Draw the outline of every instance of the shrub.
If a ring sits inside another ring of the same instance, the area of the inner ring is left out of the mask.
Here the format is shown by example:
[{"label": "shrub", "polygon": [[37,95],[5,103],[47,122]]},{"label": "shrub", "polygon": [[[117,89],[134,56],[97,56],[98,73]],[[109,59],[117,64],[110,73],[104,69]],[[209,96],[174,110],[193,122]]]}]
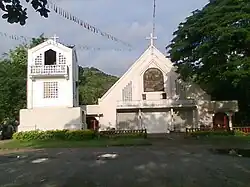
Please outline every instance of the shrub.
[{"label": "shrub", "polygon": [[234,130],[235,136],[249,136],[250,134],[239,130],[235,130],[235,132]]},{"label": "shrub", "polygon": [[103,131],[99,132],[90,130],[52,130],[48,131],[34,131],[20,132],[14,133],[13,138],[13,139],[18,140],[26,141],[37,140],[60,140],[75,141],[88,140],[96,138],[101,138],[99,139],[112,138],[116,139],[119,138],[144,138],[148,137],[146,131],[140,130],[127,130],[129,131],[123,130],[119,130]]},{"label": "shrub", "polygon": [[92,139],[96,136],[95,135],[94,131],[88,130],[52,130],[48,131],[34,131],[20,132],[14,133],[13,138],[13,139],[18,140],[30,141],[33,140],[70,140],[68,141],[75,140],[79,140],[77,141],[83,140]]},{"label": "shrub", "polygon": [[234,132],[232,131],[195,131],[197,132],[193,132],[189,134],[194,137],[198,137],[202,136],[200,137],[204,136],[202,137],[207,136],[225,136],[234,135]]}]

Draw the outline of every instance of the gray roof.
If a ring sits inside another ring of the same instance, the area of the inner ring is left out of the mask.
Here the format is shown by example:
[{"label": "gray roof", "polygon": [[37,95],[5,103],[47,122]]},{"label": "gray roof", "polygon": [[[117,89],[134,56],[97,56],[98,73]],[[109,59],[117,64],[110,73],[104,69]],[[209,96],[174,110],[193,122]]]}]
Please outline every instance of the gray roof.
[{"label": "gray roof", "polygon": [[76,45],[66,45],[66,47],[73,49],[75,46]]}]

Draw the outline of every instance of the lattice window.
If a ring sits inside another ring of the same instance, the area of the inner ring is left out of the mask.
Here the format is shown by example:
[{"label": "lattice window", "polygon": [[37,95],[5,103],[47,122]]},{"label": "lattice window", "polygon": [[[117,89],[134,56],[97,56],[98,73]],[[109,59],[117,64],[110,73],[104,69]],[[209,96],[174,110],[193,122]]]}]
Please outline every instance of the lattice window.
[{"label": "lattice window", "polygon": [[44,82],[44,98],[58,98],[58,82]]},{"label": "lattice window", "polygon": [[40,66],[38,65],[42,65],[43,61],[42,60],[42,54],[39,54],[35,59],[35,65]]},{"label": "lattice window", "polygon": [[59,54],[59,64],[66,64],[66,57],[60,53]]},{"label": "lattice window", "polygon": [[128,85],[128,89],[127,98],[129,101],[132,101],[132,83],[131,81]]},{"label": "lattice window", "polygon": [[123,101],[132,101],[132,82],[128,82],[130,83],[122,90],[122,95]]}]

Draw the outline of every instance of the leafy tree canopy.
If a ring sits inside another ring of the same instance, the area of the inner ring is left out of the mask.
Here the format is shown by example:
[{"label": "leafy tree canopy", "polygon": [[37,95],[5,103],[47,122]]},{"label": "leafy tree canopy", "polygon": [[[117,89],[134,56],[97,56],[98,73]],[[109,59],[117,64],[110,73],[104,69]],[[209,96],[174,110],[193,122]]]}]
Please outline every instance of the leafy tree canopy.
[{"label": "leafy tree canopy", "polygon": [[186,76],[184,78],[191,74],[194,79],[199,81],[209,81],[213,79],[224,80],[229,77],[234,79],[235,83],[245,77],[249,77],[249,67],[250,47],[249,49],[250,41],[250,1],[246,0],[218,0],[210,3],[202,10],[193,12],[193,15],[187,18],[186,22],[180,24],[178,29],[174,34],[175,36],[170,45],[170,56],[173,61]]},{"label": "leafy tree canopy", "polygon": [[[20,23],[20,25],[25,25],[26,21],[28,17],[27,12],[27,8],[26,8],[21,4],[20,0],[0,0],[0,9],[1,9],[3,13],[2,18],[7,20],[8,22],[12,24],[15,23]],[[30,3],[35,10],[35,11],[39,12],[41,16],[47,18],[50,11],[46,8],[47,2],[47,0],[24,0],[28,3]]]},{"label": "leafy tree canopy", "polygon": [[250,34],[250,0],[214,0],[209,3],[201,10],[194,11],[192,15],[186,19],[186,21],[180,24],[178,28],[174,33],[174,37],[171,43],[168,47],[171,60],[178,66],[178,70],[183,79],[194,81],[203,86],[204,89],[217,99],[238,99],[250,104]]},{"label": "leafy tree canopy", "polygon": [[101,71],[97,69],[92,67],[90,68],[85,67],[87,68],[80,67],[79,70],[79,75],[80,85],[79,89],[80,95],[80,104],[84,105],[87,104],[97,104],[99,98],[115,83],[118,79],[119,78],[111,75],[108,75]]},{"label": "leafy tree canopy", "polygon": [[27,49],[35,46],[38,44],[43,42],[45,39],[42,34],[39,38],[33,38],[30,44],[21,45],[16,47],[14,50],[10,50],[9,52],[4,54],[4,58],[0,62],[0,121],[7,118],[17,118],[19,114],[19,110],[26,107],[26,94],[27,60]]}]

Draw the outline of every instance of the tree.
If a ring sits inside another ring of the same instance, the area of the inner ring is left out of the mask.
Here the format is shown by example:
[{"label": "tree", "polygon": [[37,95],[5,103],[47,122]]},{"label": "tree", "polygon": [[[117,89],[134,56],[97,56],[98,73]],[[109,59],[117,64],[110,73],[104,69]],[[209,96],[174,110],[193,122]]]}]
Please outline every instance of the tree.
[{"label": "tree", "polygon": [[[15,23],[20,23],[20,25],[25,25],[27,18],[28,18],[27,13],[27,8],[24,8],[20,1],[21,0],[0,0],[0,8],[4,13],[2,16],[2,18],[7,20],[8,22],[12,24]],[[50,11],[46,8],[47,2],[47,0],[24,0],[28,3],[30,3],[35,10],[35,11],[39,12],[41,16],[47,18]]]},{"label": "tree", "polygon": [[42,34],[39,38],[33,38],[30,44],[27,44],[18,46],[13,50],[11,50],[6,54],[4,59],[0,60],[0,122],[7,118],[14,119],[18,118],[19,114],[19,110],[26,107],[26,88],[27,66],[27,49],[35,46],[45,40]]},{"label": "tree", "polygon": [[99,98],[118,80],[118,77],[112,76],[113,75],[108,75],[101,71],[95,68],[87,68],[79,67],[79,77],[80,83],[79,87],[80,97],[80,104],[84,105],[89,104],[97,104]]},{"label": "tree", "polygon": [[250,0],[214,0],[209,3],[201,10],[194,11],[192,15],[186,19],[186,21],[180,24],[178,28],[174,33],[174,37],[170,44],[167,48],[169,52],[171,60],[175,63],[182,78],[188,81],[194,81],[202,86],[207,91],[211,94],[214,99],[220,100],[235,99],[239,100],[240,111],[250,111],[250,40]]}]

